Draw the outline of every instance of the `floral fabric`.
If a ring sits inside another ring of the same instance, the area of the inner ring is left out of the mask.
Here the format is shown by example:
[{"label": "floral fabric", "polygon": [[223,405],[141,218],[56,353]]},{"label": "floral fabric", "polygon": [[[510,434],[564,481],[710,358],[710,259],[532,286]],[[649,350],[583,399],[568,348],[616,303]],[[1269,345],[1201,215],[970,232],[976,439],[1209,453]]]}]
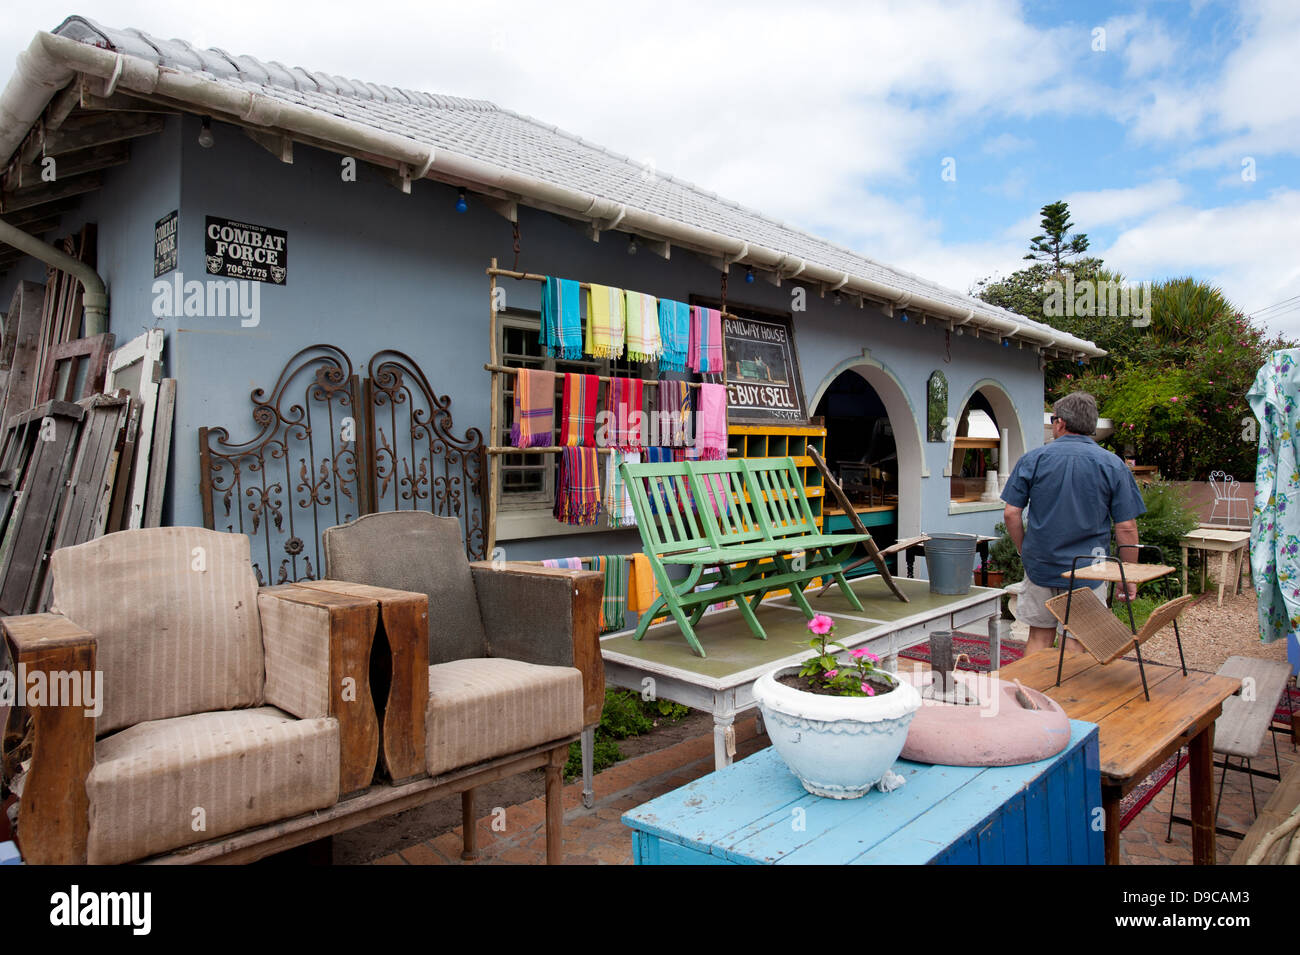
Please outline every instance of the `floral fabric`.
[{"label": "floral fabric", "polygon": [[1300,403],[1300,349],[1276,350],[1259,372],[1247,398],[1260,425],[1259,446],[1251,537],[1252,574],[1257,592],[1261,639],[1265,642],[1288,639],[1288,655],[1294,671],[1300,669],[1300,647],[1297,643],[1297,630],[1300,626],[1300,422],[1296,421]]}]

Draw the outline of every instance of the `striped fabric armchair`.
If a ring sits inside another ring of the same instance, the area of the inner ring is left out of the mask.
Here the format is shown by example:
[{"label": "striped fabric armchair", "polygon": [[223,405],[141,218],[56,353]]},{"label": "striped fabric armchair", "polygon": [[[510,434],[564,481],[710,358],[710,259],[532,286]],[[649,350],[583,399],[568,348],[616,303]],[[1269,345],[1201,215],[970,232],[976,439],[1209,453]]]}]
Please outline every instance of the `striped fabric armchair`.
[{"label": "striped fabric armchair", "polygon": [[[0,620],[22,688],[6,732],[6,782],[19,796],[17,837],[26,861],[37,863],[118,863],[145,859],[336,804],[342,795],[369,786],[375,769],[378,729],[365,666],[378,615],[376,604],[289,587],[259,589],[251,566],[249,537],[197,528],[177,527],[125,531],[55,552],[52,559],[53,612]],[[339,673],[353,673],[362,683],[349,694],[335,690]],[[32,691],[39,680],[47,690],[39,700]]]}]

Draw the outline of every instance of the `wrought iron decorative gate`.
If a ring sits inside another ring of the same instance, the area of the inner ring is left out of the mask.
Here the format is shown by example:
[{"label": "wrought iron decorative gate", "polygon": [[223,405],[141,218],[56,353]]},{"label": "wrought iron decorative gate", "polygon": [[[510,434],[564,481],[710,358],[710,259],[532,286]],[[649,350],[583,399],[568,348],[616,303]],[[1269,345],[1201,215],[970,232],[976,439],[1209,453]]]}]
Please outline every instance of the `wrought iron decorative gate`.
[{"label": "wrought iron decorative gate", "polygon": [[364,379],[355,373],[348,355],[333,345],[317,344],[298,352],[285,366],[269,395],[261,387],[252,391],[254,438],[233,444],[225,427],[199,428],[200,482],[206,527],[247,534],[252,538],[254,568],[263,584],[316,578],[324,572],[321,533],[327,528],[376,511],[415,509],[458,518],[469,558],[483,559],[487,540],[484,519],[486,456],[481,431],[472,428],[459,438],[453,431],[449,396],[438,396],[417,363],[401,352],[386,349],[370,358]]}]

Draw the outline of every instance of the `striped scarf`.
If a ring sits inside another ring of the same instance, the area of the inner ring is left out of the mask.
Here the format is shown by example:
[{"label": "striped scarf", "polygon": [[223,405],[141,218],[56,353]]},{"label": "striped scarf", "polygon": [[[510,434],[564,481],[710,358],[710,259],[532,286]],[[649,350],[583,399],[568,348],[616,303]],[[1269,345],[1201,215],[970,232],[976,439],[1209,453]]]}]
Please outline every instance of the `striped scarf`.
[{"label": "striped scarf", "polygon": [[658,434],[652,436],[662,445],[672,447],[685,447],[690,437],[690,417],[692,406],[692,390],[687,382],[674,380],[660,380],[658,384]]},{"label": "striped scarf", "polygon": [[513,398],[513,421],[511,427],[512,445],[517,448],[550,446],[554,438],[554,372],[539,370],[521,369],[517,372]]},{"label": "striped scarf", "polygon": [[659,319],[659,328],[663,351],[659,361],[659,369],[664,372],[685,372],[690,339],[690,309],[686,303],[661,298],[658,303]]},{"label": "striped scarf", "polygon": [[626,295],[627,337],[627,357],[631,360],[646,362],[658,360],[663,350],[659,326],[657,298],[647,294],[628,291]]},{"label": "striped scarf", "polygon": [[612,416],[614,424],[608,435],[606,445],[626,451],[639,450],[644,443],[645,432],[643,394],[643,381],[639,379],[617,377],[610,380],[607,395],[606,411]]},{"label": "striped scarf", "polygon": [[544,559],[542,562],[543,566],[550,568],[580,570],[584,569],[582,559],[577,557],[571,557],[570,558]]},{"label": "striped scarf", "polygon": [[553,512],[556,519],[562,523],[580,526],[595,526],[598,522],[600,511],[599,465],[597,449],[593,447],[564,447],[561,453],[560,472],[556,487],[556,498]]},{"label": "striped scarf", "polygon": [[585,347],[586,353],[594,357],[615,359],[623,356],[625,344],[625,299],[623,290],[592,283],[589,287]]},{"label": "striped scarf", "polygon": [[619,555],[589,557],[584,560],[593,571],[604,572],[604,594],[602,603],[600,628],[601,632],[624,629],[625,623],[625,612],[627,596],[626,575],[627,558]]},{"label": "striped scarf", "polygon": [[566,359],[578,359],[582,357],[583,335],[580,307],[580,283],[573,280],[560,279],[548,276],[541,288],[541,326],[540,343],[546,350],[548,356]]},{"label": "striped scarf", "polygon": [[624,462],[632,464],[641,463],[641,454],[634,452],[630,453],[614,450],[607,455],[606,473],[603,504],[609,526],[613,528],[631,527],[636,526],[636,520],[629,492],[619,467]]},{"label": "striped scarf", "polygon": [[688,364],[692,371],[702,374],[720,373],[723,369],[721,319],[720,310],[694,306],[690,310],[690,338],[688,350]]},{"label": "striped scarf", "polygon": [[561,445],[595,447],[594,433],[599,382],[598,375],[566,374],[564,378],[562,410]]}]

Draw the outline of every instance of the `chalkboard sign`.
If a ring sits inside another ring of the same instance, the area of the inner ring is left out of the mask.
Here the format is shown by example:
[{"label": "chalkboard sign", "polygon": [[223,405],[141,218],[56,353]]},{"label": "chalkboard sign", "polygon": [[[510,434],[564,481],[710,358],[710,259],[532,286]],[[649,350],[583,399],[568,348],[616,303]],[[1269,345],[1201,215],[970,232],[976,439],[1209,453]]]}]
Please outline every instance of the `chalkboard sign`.
[{"label": "chalkboard sign", "polygon": [[727,318],[723,321],[726,373],[729,401],[729,418],[733,420],[782,421],[806,421],[807,415],[790,317],[766,315]]},{"label": "chalkboard sign", "polygon": [[287,235],[286,231],[215,217],[207,216],[205,229],[206,270],[208,274],[280,285],[287,284]]}]

